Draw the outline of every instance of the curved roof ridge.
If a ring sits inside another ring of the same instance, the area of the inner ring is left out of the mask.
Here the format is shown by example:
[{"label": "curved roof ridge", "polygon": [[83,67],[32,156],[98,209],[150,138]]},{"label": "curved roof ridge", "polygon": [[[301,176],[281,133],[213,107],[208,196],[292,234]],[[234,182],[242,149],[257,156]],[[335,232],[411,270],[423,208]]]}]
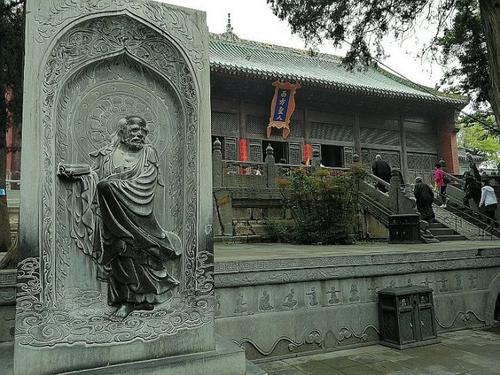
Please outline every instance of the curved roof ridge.
[{"label": "curved roof ridge", "polygon": [[272,51],[275,52],[277,51],[285,53],[293,53],[299,56],[304,56],[312,58],[323,59],[329,61],[333,61],[341,63],[343,58],[341,56],[319,52],[312,52],[312,55],[310,50],[292,47],[285,46],[269,43],[240,38],[232,39],[226,38],[224,34],[210,33],[210,37],[215,40],[233,44],[238,44],[242,46],[247,47],[254,49],[262,49],[263,47]]},{"label": "curved roof ridge", "polygon": [[233,74],[244,74],[252,76],[276,79],[291,79],[307,83],[344,90],[390,97],[411,98],[463,106],[467,104],[468,99],[462,96],[442,92],[411,81],[388,71],[377,64],[368,66],[364,69],[348,69],[343,65],[341,56],[322,53],[316,53],[312,54],[306,50],[237,38],[230,38],[225,34],[218,34],[210,33],[210,61],[212,70],[227,71]]}]

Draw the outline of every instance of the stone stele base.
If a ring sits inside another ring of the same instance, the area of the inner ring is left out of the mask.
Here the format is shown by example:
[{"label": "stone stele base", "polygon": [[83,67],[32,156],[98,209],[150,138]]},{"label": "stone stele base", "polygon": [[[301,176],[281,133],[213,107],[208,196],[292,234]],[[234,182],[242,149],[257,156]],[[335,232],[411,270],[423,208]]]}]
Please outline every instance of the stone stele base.
[{"label": "stone stele base", "polygon": [[212,374],[223,375],[266,375],[266,372],[257,367],[256,365],[246,360],[244,350],[233,343],[222,337],[217,337],[216,342],[216,350],[208,352],[206,352],[168,357],[150,360],[130,362],[97,368],[62,373],[64,374],[95,375],[133,375],[137,374],[146,375],[157,375],[161,374],[176,375],[208,375]]}]

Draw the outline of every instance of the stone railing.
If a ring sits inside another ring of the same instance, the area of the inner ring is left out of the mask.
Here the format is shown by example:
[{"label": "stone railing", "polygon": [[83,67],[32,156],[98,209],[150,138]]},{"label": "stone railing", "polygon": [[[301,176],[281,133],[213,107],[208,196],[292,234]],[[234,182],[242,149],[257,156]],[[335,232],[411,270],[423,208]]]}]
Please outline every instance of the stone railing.
[{"label": "stone railing", "polygon": [[275,188],[278,175],[277,166],[275,162],[273,148],[269,145],[266,150],[266,157],[264,162],[248,162],[229,160],[224,160],[222,156],[222,149],[220,141],[217,138],[213,144],[212,161],[212,167],[213,185],[214,189],[226,187],[245,188],[243,187],[254,188]]},{"label": "stone railing", "polygon": [[20,188],[20,180],[7,179],[6,182],[6,186],[7,190],[19,190]]},{"label": "stone railing", "polygon": [[294,164],[276,163],[272,146],[268,145],[266,149],[266,157],[264,162],[254,162],[230,160],[223,160],[221,143],[217,138],[213,144],[212,158],[213,172],[213,185],[214,189],[223,188],[250,188],[254,189],[273,188],[277,188],[277,178],[290,176],[291,170],[302,167],[313,169],[320,168],[329,171],[330,175],[334,176],[349,170],[349,168],[335,167],[326,167],[320,164],[319,155],[313,152],[313,157],[311,161],[311,165],[306,167]]}]

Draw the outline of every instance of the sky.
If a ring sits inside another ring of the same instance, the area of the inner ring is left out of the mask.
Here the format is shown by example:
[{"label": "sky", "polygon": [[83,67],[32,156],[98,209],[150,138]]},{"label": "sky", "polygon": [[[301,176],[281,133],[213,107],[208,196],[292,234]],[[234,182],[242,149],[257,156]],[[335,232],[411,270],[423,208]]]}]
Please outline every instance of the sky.
[{"label": "sky", "polygon": [[[296,48],[305,48],[303,40],[297,35],[293,35],[287,22],[278,20],[265,0],[159,0],[164,2],[205,11],[207,15],[207,23],[210,31],[216,33],[222,33],[226,30],[227,14],[231,12],[231,21],[234,33],[241,38]],[[439,65],[421,61],[417,56],[423,42],[430,38],[429,32],[420,29],[418,33],[419,37],[411,37],[403,43],[389,39],[384,41],[385,53],[389,56],[381,61],[408,79],[431,87],[438,83],[442,75],[442,71]],[[347,49],[336,49],[327,41],[318,47],[320,52],[344,56]]]}]

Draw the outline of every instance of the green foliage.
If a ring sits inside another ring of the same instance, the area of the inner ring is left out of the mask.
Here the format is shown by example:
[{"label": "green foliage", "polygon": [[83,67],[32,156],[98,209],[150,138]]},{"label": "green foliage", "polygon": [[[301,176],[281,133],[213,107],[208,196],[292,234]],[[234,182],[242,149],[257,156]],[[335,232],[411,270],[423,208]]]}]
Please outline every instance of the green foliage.
[{"label": "green foliage", "polygon": [[455,12],[451,27],[444,29],[443,36],[436,40],[438,46],[440,46],[443,54],[442,62],[445,72],[442,82],[451,85],[453,90],[463,95],[467,95],[475,99],[475,104],[480,105],[491,100],[490,96],[491,86],[488,66],[486,42],[482,23],[478,0],[457,0],[455,7]]},{"label": "green foliage", "polygon": [[[470,118],[466,117],[459,121],[460,128],[460,132],[458,136],[459,144],[465,148],[473,150],[480,153],[486,154],[489,160],[494,160],[500,163],[500,137],[497,133],[493,134],[485,129],[483,124],[476,122]],[[488,123],[492,129],[495,127],[495,121],[493,115],[483,115],[480,113],[476,113],[474,117],[480,118],[482,123]]]},{"label": "green foliage", "polygon": [[[22,111],[22,101],[24,46],[24,11],[23,7],[24,1],[0,0],[0,93],[1,95],[5,84],[12,84],[14,88],[14,95],[15,99],[11,105],[10,111],[15,115],[14,122],[19,124]],[[0,118],[0,127],[5,126],[5,118]],[[4,132],[5,128],[0,130]]]},{"label": "green foliage", "polygon": [[313,173],[308,170],[301,168],[292,171],[288,179],[280,184],[285,206],[290,210],[293,220],[293,224],[281,223],[271,223],[271,232],[276,239],[286,242],[292,242],[310,244],[352,243],[354,236],[354,227],[357,210],[358,198],[356,183],[356,177],[359,171],[353,171],[334,176],[331,176],[328,169],[320,169]]},{"label": "green foliage", "polygon": [[287,20],[291,26],[292,32],[300,34],[308,43],[320,42],[324,39],[332,40],[335,46],[339,46],[344,42],[350,43],[350,49],[345,58],[345,62],[352,66],[359,60],[366,64],[370,62],[373,54],[378,57],[384,56],[382,41],[387,34],[391,34],[398,38],[404,37],[424,16],[429,24],[434,24],[439,28],[452,11],[455,0],[444,0],[439,2],[431,0],[316,0],[307,1],[287,0],[267,0],[276,16],[283,20]]}]

